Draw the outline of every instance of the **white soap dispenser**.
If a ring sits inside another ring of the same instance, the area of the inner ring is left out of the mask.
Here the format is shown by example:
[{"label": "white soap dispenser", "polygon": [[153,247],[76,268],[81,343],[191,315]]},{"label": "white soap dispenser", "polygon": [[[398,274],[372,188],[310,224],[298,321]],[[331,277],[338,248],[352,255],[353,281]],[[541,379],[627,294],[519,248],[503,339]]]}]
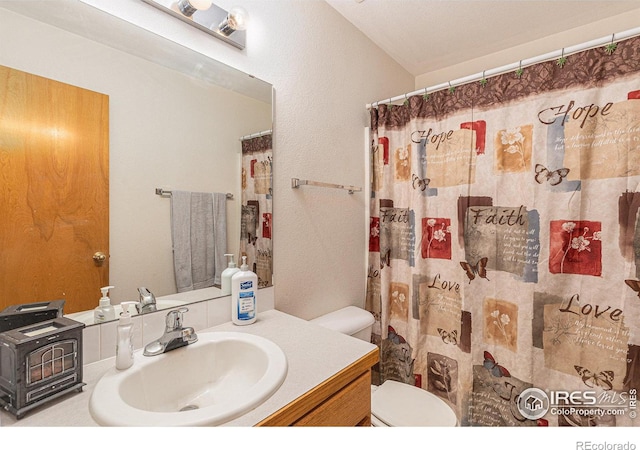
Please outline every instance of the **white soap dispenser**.
[{"label": "white soap dispenser", "polygon": [[127,369],[133,365],[133,342],[132,338],[133,330],[133,325],[131,319],[131,314],[129,311],[129,307],[136,304],[136,302],[122,302],[121,305],[123,311],[120,315],[119,322],[117,328],[116,359],[116,369],[121,370]]},{"label": "white soap dispenser", "polygon": [[110,298],[108,296],[109,290],[114,288],[114,286],[107,286],[100,288],[102,295],[99,301],[99,306],[95,308],[94,313],[94,323],[101,323],[107,321],[116,319],[115,310],[111,304]]},{"label": "white soap dispenser", "polygon": [[256,274],[249,270],[246,261],[247,257],[242,255],[242,264],[239,271],[232,276],[231,284],[232,296],[231,300],[232,308],[232,322],[237,325],[246,325],[254,323],[256,320],[258,279]]},{"label": "white soap dispenser", "polygon": [[221,290],[223,295],[231,295],[231,282],[232,276],[240,270],[235,263],[233,254],[225,254],[224,256],[228,258],[228,267],[222,272],[221,277]]}]

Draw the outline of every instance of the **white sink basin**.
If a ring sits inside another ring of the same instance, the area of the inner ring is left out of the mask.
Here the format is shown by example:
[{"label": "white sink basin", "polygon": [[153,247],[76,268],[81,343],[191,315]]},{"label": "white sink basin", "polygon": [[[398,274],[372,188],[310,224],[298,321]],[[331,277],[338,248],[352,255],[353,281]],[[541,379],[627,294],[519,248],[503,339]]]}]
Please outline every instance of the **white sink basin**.
[{"label": "white sink basin", "polygon": [[[94,310],[89,310],[76,313],[65,314],[65,317],[84,323],[87,325],[91,325],[95,323],[94,318]],[[157,310],[169,309],[181,306],[185,304],[185,301],[177,300],[169,300],[171,299],[163,300],[157,299],[156,304]],[[122,308],[120,304],[113,305],[115,312],[115,319],[117,320],[122,310]],[[135,307],[131,304],[129,311],[133,317],[138,314],[138,313]]]},{"label": "white sink basin", "polygon": [[123,371],[112,368],[99,380],[92,394],[89,406],[91,414],[98,424],[108,426],[195,426],[218,425],[238,417],[258,406],[270,397],[280,387],[287,373],[287,360],[282,350],[274,343],[262,337],[238,332],[209,332],[198,334],[198,342],[157,356],[145,357],[140,350],[134,353],[134,366]]}]

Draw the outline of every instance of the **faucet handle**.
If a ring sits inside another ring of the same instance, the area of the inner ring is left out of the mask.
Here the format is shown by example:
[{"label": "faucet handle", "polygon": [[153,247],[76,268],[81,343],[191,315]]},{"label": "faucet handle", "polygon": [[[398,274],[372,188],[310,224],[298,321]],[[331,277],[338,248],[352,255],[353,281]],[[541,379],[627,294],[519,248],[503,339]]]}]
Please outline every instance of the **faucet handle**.
[{"label": "faucet handle", "polygon": [[184,313],[188,312],[188,308],[182,307],[175,310],[173,310],[167,313],[166,320],[166,328],[169,330],[174,330],[182,328],[183,318]]}]

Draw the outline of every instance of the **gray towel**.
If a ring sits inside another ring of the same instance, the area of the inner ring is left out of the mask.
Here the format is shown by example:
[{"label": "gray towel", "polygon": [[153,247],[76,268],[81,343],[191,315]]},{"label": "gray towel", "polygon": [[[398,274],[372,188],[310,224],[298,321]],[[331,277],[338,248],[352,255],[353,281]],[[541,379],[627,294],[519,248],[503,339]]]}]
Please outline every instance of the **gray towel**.
[{"label": "gray towel", "polygon": [[225,267],[226,240],[226,193],[208,193],[173,191],[171,199],[171,220],[175,278],[178,293],[212,286],[221,283],[221,274]]}]

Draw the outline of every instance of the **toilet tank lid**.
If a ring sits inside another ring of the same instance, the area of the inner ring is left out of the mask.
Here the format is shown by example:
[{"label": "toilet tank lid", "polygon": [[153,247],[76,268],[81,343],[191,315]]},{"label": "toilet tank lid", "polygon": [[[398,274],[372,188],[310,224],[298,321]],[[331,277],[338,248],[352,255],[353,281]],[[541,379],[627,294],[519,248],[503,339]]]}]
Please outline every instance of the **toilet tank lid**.
[{"label": "toilet tank lid", "polygon": [[310,321],[326,328],[334,330],[348,335],[352,335],[370,326],[374,323],[374,318],[371,313],[361,308],[354,306],[349,306],[339,310],[323,315]]}]

